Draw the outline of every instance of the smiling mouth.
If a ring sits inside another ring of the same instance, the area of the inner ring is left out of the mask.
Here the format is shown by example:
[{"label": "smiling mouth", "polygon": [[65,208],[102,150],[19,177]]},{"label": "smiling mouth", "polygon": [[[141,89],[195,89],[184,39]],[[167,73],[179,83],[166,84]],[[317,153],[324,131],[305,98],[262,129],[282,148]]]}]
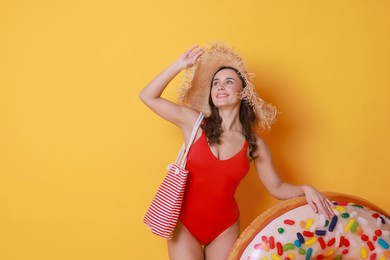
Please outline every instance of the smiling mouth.
[{"label": "smiling mouth", "polygon": [[215,96],[218,98],[224,98],[229,96],[226,94],[219,94]]}]

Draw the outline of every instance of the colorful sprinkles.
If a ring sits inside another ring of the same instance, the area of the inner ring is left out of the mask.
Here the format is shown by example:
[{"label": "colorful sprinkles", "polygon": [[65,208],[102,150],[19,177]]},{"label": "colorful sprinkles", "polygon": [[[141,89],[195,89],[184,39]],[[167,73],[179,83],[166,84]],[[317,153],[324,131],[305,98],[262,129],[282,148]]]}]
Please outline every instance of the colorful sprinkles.
[{"label": "colorful sprinkles", "polygon": [[[350,259],[356,257],[361,259],[380,260],[390,259],[390,220],[386,217],[365,207],[353,203],[341,202],[334,202],[334,209],[335,215],[329,220],[318,218],[308,218],[304,220],[296,219],[292,217],[283,219],[275,230],[274,235],[267,234],[262,236],[254,245],[251,254],[245,258],[240,258],[247,260],[284,260],[303,259],[307,260],[314,259]],[[292,234],[288,230],[293,228],[299,231]],[[367,211],[374,212],[368,214]]]}]

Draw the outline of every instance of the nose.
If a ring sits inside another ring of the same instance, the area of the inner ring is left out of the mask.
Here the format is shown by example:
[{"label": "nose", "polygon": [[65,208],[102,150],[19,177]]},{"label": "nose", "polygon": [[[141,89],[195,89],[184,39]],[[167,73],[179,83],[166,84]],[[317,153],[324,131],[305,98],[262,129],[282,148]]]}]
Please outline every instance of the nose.
[{"label": "nose", "polygon": [[222,90],[225,89],[223,82],[222,85],[221,83],[218,87],[218,90]]}]

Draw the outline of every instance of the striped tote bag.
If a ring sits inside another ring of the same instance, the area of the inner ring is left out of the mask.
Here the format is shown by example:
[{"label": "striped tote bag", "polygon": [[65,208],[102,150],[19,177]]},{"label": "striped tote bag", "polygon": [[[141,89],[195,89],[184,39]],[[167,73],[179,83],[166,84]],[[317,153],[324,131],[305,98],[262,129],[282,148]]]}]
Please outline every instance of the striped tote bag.
[{"label": "striped tote bag", "polygon": [[185,168],[187,156],[191,146],[194,141],[196,134],[203,119],[204,116],[201,112],[195,124],[190,137],[187,150],[184,143],[176,159],[175,163],[169,165],[167,174],[163,180],[144,217],[144,223],[150,228],[151,232],[157,235],[168,239],[172,238],[174,230],[178,220],[184,195],[185,188],[188,172]]}]

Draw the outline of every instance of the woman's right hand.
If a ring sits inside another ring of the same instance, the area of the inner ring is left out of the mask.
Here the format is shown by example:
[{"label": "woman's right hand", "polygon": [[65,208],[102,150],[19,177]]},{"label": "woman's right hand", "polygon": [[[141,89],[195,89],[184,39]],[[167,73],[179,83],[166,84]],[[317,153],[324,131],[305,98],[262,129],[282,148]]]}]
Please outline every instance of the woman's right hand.
[{"label": "woman's right hand", "polygon": [[203,48],[199,47],[198,45],[194,45],[188,50],[178,58],[177,63],[179,63],[182,67],[184,69],[188,68],[194,65],[199,57],[204,53],[204,52]]},{"label": "woman's right hand", "polygon": [[139,98],[153,111],[160,116],[183,129],[188,129],[192,130],[192,127],[199,113],[188,107],[174,103],[162,97],[161,96],[163,92],[171,80],[179,73],[183,70],[190,67],[195,64],[198,59],[205,51],[197,45],[195,45],[181,55],[178,59],[148,83],[139,94]]}]

